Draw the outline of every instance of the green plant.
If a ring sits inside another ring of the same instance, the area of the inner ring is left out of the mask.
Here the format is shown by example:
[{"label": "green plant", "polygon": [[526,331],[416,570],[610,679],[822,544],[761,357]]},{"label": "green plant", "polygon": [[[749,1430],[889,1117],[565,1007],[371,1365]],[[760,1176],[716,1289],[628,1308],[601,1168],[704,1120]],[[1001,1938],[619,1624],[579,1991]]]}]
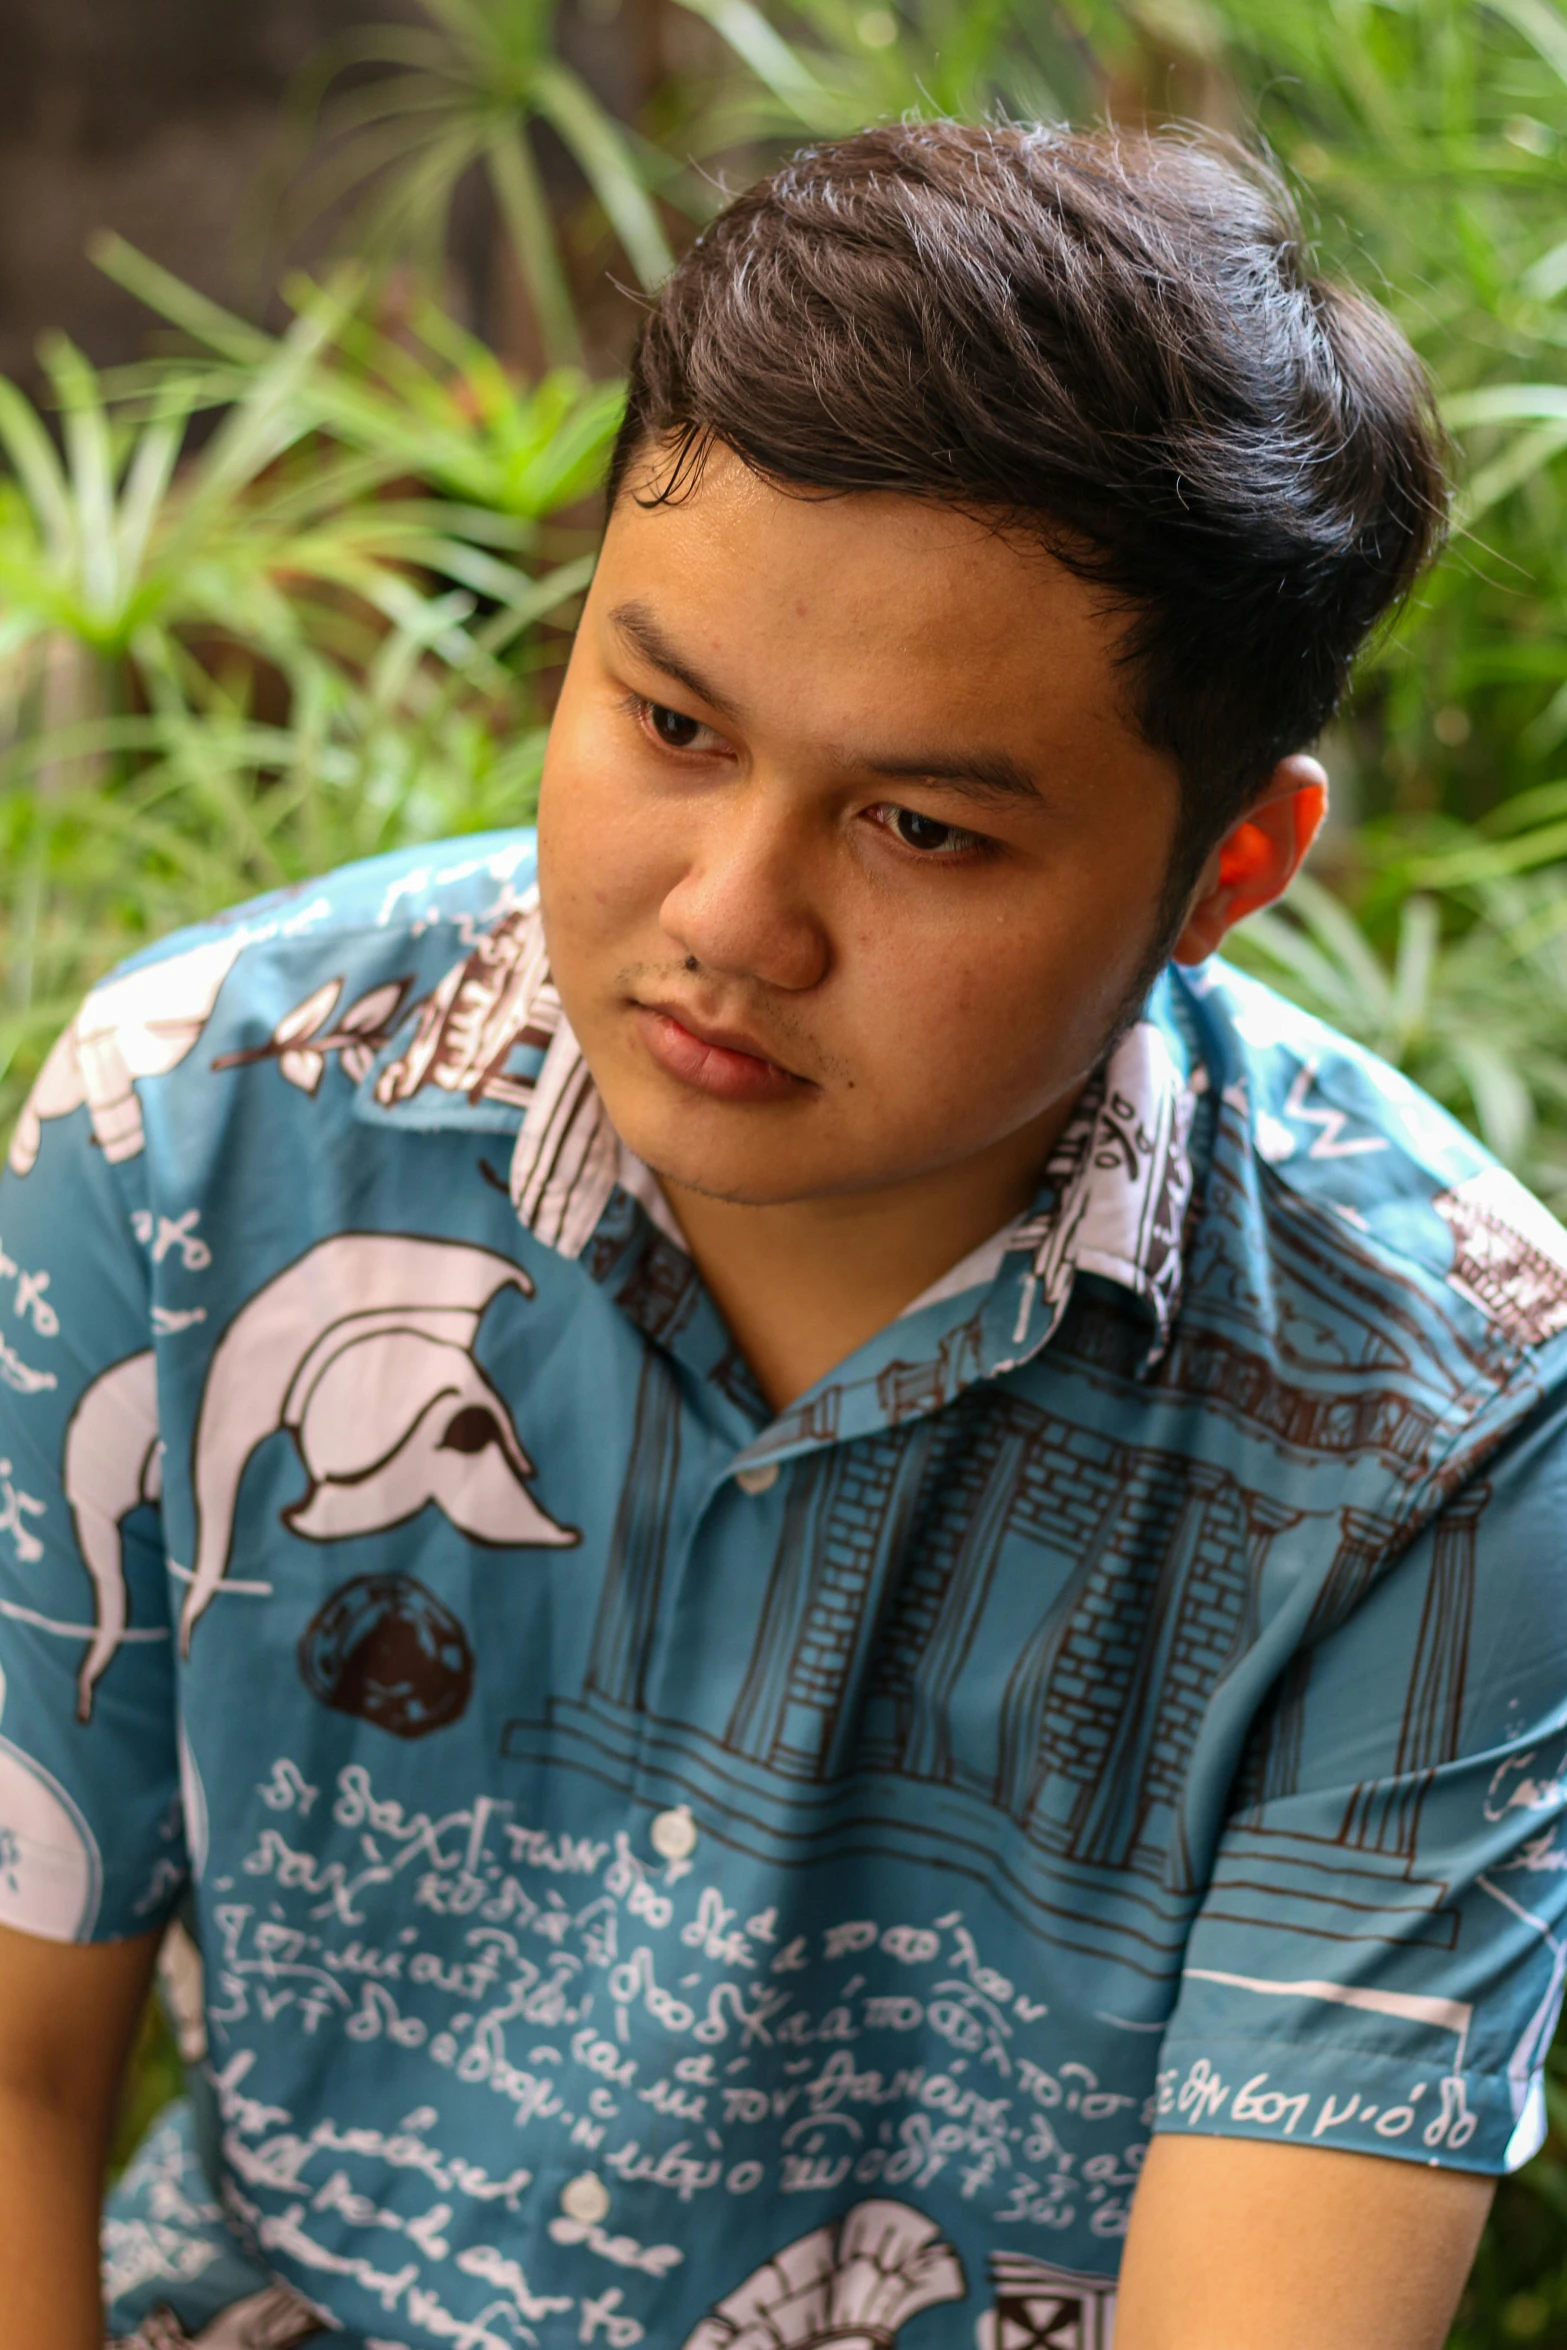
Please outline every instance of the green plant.
[{"label": "green plant", "polygon": [[[302,413],[331,446],[357,452],[378,469],[371,477],[417,482],[436,494],[437,505],[400,505],[397,517],[429,536],[412,544],[413,558],[504,602],[519,591],[516,575],[474,570],[462,546],[490,544],[530,553],[540,545],[539,525],[594,492],[623,408],[619,383],[592,383],[576,369],[555,369],[535,385],[518,380],[484,344],[454,321],[432,297],[415,295],[392,331],[366,305],[341,311],[298,395]],[[286,344],[193,291],[116,236],[95,241],[95,258],[107,273],[188,338],[189,355],[127,374],[125,389],[155,404],[170,378],[195,402],[232,410],[277,363]],[[310,281],[296,277],[287,289],[303,320],[313,315],[322,299]]]},{"label": "green plant", "polygon": [[[627,134],[560,55],[555,42],[555,0],[420,0],[421,22],[369,25],[347,36],[323,60],[325,101],[316,123],[321,148],[307,185],[315,203],[336,202],[357,189],[364,197],[352,223],[358,249],[414,257],[437,282],[455,191],[473,169],[484,173],[531,298],[546,353],[556,364],[579,358],[581,346],[570,286],[532,135],[534,124],[548,125],[578,165],[641,283],[651,287],[670,266],[671,254],[640,158]],[[347,87],[335,86],[347,68],[378,69]]]},{"label": "green plant", "polygon": [[1498,838],[1451,823],[1423,827],[1420,838],[1395,825],[1366,830],[1355,843],[1355,870],[1341,872],[1336,890],[1305,874],[1282,907],[1252,918],[1229,944],[1231,956],[1325,1020],[1398,1066],[1478,1133],[1491,1149],[1561,1214],[1567,1207],[1567,871],[1547,859],[1560,826],[1553,821]]},{"label": "green plant", "polygon": [[[223,374],[224,420],[205,447],[179,466],[190,414],[215,394],[187,365],[160,372],[145,401],[111,397],[83,357],[62,341],[45,348],[63,419],[63,458],[42,419],[15,386],[0,380],[0,445],[13,470],[0,478],[0,656],[16,730],[141,706],[202,705],[213,644],[291,677],[301,659],[331,650],[350,666],[362,663],[387,625],[420,630],[433,593],[456,581],[501,608],[507,621],[477,636],[424,631],[434,651],[467,668],[525,628],[540,610],[540,583],[481,542],[532,543],[502,510],[388,495],[424,447],[439,444],[430,410],[449,393],[408,361],[397,384],[349,386],[323,359],[353,329],[345,302],[311,291],[295,325],[278,341],[253,335]],[[469,430],[479,489],[497,495],[506,469],[529,521],[578,494],[612,430],[614,402],[570,383],[552,383],[510,413],[508,434],[489,416]],[[582,583],[581,566],[545,584],[543,609]],[[442,455],[454,467],[460,452],[455,410]],[[48,688],[64,672],[74,681],[66,707]],[[410,377],[425,394],[422,412],[407,405]]]},{"label": "green plant", "polygon": [[218,629],[283,664],[309,632],[306,604],[321,591],[344,591],[389,614],[406,586],[389,561],[393,533],[364,495],[376,475],[358,458],[290,469],[287,462],[311,427],[299,393],[334,321],[325,306],[297,326],[246,383],[208,447],[177,473],[192,401],[179,375],[166,376],[145,420],[137,423],[116,412],[86,359],[60,338],[43,352],[63,420],[63,457],[41,418],[14,385],[0,383],[0,444],[13,470],[0,486],[0,652],[15,679],[46,668],[52,649],[69,643],[98,665],[105,693],[124,669],[146,696],[178,683],[191,632]]},{"label": "green plant", "polygon": [[[741,141],[796,142],[802,135],[832,136],[908,113],[980,116],[998,106],[1014,117],[1050,120],[1091,110],[1102,97],[1106,55],[1087,40],[1072,8],[1025,8],[1015,0],[903,0],[903,6],[864,4],[864,0],[797,0],[787,14],[788,38],[754,0],[680,0],[720,36],[739,67],[698,120],[703,147],[721,149]],[[1124,48],[1131,30],[1123,25],[1110,45]]]},{"label": "green plant", "polygon": [[[215,686],[197,708],[175,702],[151,713],[90,721],[12,746],[0,766],[0,965],[9,998],[0,1002],[0,1131],[7,1131],[31,1073],[86,987],[117,959],[157,936],[261,891],[305,883],[331,867],[393,847],[526,820],[533,806],[545,737],[524,699],[491,702],[473,693],[461,668],[430,660],[431,640],[463,624],[455,598],[385,632],[361,677],[317,656],[298,667],[288,719],[269,724]],[[39,768],[52,761],[65,777],[47,792],[37,789]]]},{"label": "green plant", "polygon": [[[274,338],[202,300],[112,240],[104,260],[185,330],[192,354],[107,386],[69,345],[49,349],[64,446],[14,385],[0,384],[0,624],[0,1125],[81,988],[137,943],[245,895],[399,843],[511,820],[529,807],[541,740],[535,672],[555,656],[539,629],[587,584],[592,538],[568,514],[596,478],[619,415],[619,392],[566,373],[523,387],[430,304],[420,305],[417,331],[387,332],[340,290],[298,287],[295,324]],[[205,446],[180,463],[194,413],[217,405],[223,417]]]}]

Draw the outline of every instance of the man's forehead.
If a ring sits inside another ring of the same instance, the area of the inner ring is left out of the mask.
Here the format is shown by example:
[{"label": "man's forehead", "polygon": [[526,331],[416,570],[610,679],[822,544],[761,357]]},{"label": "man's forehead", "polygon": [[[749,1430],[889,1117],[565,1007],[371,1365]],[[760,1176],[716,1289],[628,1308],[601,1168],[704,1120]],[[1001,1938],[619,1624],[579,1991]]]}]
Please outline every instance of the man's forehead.
[{"label": "man's forehead", "polygon": [[937,643],[984,643],[992,660],[1017,647],[1070,639],[1110,660],[1123,622],[1106,607],[1102,593],[1070,570],[1037,538],[939,502],[877,491],[826,495],[779,489],[732,462],[668,504],[641,504],[630,490],[616,503],[600,563],[612,603],[656,601],[665,624],[764,608],[774,626],[829,625],[898,640],[930,634]]},{"label": "man's forehead", "polygon": [[1019,595],[1095,615],[1095,601],[1051,551],[1045,530],[928,496],[885,490],[835,490],[766,479],[719,442],[701,468],[673,483],[655,464],[629,480],[610,514],[605,557],[616,568],[623,559],[683,580],[697,568],[706,576],[742,574],[814,589],[816,602],[834,593],[884,590],[904,601],[987,591],[1015,603]]}]

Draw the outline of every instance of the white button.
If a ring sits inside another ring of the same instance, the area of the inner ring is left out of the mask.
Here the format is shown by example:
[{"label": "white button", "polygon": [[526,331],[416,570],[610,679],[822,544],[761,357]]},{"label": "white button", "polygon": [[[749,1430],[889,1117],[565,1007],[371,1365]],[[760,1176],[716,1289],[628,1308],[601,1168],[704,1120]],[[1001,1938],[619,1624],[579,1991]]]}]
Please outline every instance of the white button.
[{"label": "white button", "polygon": [[697,1827],[688,1808],[681,1806],[656,1815],[651,1824],[650,1839],[655,1851],[668,1862],[688,1859],[695,1849],[698,1841]]},{"label": "white button", "polygon": [[604,2219],[610,2208],[610,2196],[601,2178],[596,2173],[586,2172],[569,2180],[562,2189],[560,2198],[561,2208],[567,2217],[585,2226],[595,2226]]},{"label": "white button", "polygon": [[769,1490],[777,1483],[780,1473],[779,1464],[775,1461],[767,1461],[737,1470],[735,1474],[735,1482],[746,1495],[757,1496]]}]

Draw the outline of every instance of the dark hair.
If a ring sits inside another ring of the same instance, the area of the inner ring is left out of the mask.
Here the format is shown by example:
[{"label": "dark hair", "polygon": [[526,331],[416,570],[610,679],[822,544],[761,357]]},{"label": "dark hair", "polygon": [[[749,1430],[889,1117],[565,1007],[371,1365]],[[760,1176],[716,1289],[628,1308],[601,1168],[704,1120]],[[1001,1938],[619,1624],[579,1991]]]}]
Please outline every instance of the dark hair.
[{"label": "dark hair", "polygon": [[1187,130],[1158,136],[935,121],[883,127],[805,150],[732,202],[687,252],[652,304],[640,334],[610,480],[611,502],[650,444],[671,453],[655,501],[682,496],[715,438],[775,484],[832,492],[881,489],[937,499],[1028,530],[1130,613],[1124,648],[1135,723],[1180,772],[1186,819],[1174,877],[1181,892],[1283,755],[1311,743],[1336,707],[1361,640],[1409,588],[1443,532],[1445,446],[1425,371],[1388,315],[1355,292],[1312,276],[1297,215],[1274,172],[1233,143]]}]

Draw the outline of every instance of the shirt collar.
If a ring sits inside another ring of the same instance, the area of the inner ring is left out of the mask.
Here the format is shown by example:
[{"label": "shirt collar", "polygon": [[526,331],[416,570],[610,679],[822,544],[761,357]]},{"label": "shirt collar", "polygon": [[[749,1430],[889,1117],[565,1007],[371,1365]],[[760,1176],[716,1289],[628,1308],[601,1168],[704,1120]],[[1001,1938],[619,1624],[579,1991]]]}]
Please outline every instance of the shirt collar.
[{"label": "shirt collar", "polygon": [[[613,1127],[550,977],[536,887],[478,937],[422,1004],[412,1037],[368,1080],[379,1107],[396,1111],[432,1087],[487,1124],[517,1125],[508,1184],[519,1220],[540,1240],[572,1260],[586,1252],[618,1188],[636,1198],[667,1239],[680,1238],[650,1172],[624,1146]],[[915,1302],[908,1315],[1012,1274],[1017,1253],[1026,1257],[1011,1336],[1011,1358],[985,1367],[1000,1372],[1038,1350],[1058,1322],[1079,1273],[1098,1275],[1136,1298],[1153,1323],[1149,1365],[1166,1347],[1180,1294],[1184,1229],[1193,1183],[1189,1141],[1197,1088],[1184,1073],[1174,1031],[1146,1014],[1126,1032],[1088,1087],[1051,1158],[1033,1208]]]},{"label": "shirt collar", "polygon": [[1051,1164],[1056,1200],[1034,1224],[1039,1238],[1033,1266],[1045,1297],[1059,1313],[1078,1272],[1096,1274],[1130,1292],[1147,1309],[1156,1327],[1155,1357],[1166,1346],[1181,1290],[1185,1222],[1193,1188],[1190,1135],[1197,1094],[1176,1060],[1164,1028],[1145,1016],[1126,1032],[1086,1095]]}]

